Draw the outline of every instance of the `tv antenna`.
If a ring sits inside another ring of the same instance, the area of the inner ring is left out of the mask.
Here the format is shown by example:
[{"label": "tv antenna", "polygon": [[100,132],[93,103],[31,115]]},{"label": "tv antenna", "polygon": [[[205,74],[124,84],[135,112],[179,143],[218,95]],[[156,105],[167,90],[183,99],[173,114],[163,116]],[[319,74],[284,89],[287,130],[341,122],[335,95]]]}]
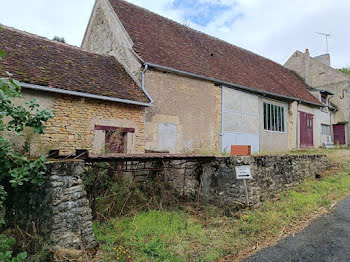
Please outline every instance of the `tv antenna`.
[{"label": "tv antenna", "polygon": [[331,35],[326,33],[316,32],[314,33],[324,36],[326,40],[326,49],[328,55],[329,53],[328,43],[328,39]]}]

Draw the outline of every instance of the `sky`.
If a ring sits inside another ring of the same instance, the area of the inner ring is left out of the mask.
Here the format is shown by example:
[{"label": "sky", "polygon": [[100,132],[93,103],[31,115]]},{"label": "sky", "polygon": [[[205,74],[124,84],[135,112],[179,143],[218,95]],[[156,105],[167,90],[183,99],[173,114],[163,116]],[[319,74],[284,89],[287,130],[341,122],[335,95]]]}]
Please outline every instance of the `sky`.
[{"label": "sky", "polygon": [[[296,49],[304,52],[307,47],[313,57],[326,53],[326,42],[324,37],[314,32],[331,33],[329,40],[329,50],[332,66],[337,68],[350,66],[350,31],[347,23],[349,20],[350,0],[229,0],[128,0],[131,2],[176,21],[244,48],[282,64],[286,62]],[[0,0],[0,6],[2,10],[0,17],[0,23],[9,26],[52,39],[55,36],[64,37],[67,43],[80,46],[95,0]]]}]

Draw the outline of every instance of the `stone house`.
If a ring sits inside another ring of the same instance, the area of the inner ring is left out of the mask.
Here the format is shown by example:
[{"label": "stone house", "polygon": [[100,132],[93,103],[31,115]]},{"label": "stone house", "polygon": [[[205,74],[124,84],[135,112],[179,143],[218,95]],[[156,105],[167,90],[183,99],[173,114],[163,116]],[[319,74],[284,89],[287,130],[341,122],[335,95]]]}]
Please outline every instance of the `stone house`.
[{"label": "stone house", "polygon": [[308,49],[304,53],[297,51],[291,56],[285,64],[286,67],[294,71],[310,86],[309,90],[323,102],[329,106],[332,105],[336,109],[333,114],[331,110],[325,122],[321,123],[322,127],[321,132],[329,134],[332,140],[334,137],[334,144],[349,145],[350,131],[349,127],[350,113],[350,76],[347,75],[331,67],[329,54],[327,54],[311,58]]},{"label": "stone house", "polygon": [[[320,146],[318,114],[325,105],[308,92],[306,83],[293,72],[274,62],[248,51],[180,24],[122,0],[96,0],[82,44],[83,49],[102,54],[113,55],[135,77],[141,81],[143,86],[154,100],[154,106],[146,108],[145,135],[145,149],[151,151],[169,151],[173,153],[192,152],[201,153],[226,152],[230,150],[230,145],[251,145],[253,152],[285,151],[292,148]],[[298,110],[304,113],[300,119]]]},{"label": "stone house", "polygon": [[18,80],[23,88],[22,97],[17,99],[16,103],[24,106],[27,101],[33,98],[38,99],[41,108],[49,108],[55,113],[55,117],[48,122],[46,133],[39,138],[28,132],[21,139],[13,138],[19,140],[17,145],[21,146],[24,140],[30,140],[32,154],[46,153],[50,149],[58,149],[65,154],[74,153],[76,149],[87,149],[96,154],[117,152],[122,153],[144,153],[144,126],[145,108],[151,105],[150,100],[137,83],[114,57],[103,55],[94,54],[72,46],[43,38],[4,26],[0,34],[0,49],[6,52],[4,59],[0,61],[1,71],[0,77],[7,77],[6,71],[13,74],[13,78]]}]

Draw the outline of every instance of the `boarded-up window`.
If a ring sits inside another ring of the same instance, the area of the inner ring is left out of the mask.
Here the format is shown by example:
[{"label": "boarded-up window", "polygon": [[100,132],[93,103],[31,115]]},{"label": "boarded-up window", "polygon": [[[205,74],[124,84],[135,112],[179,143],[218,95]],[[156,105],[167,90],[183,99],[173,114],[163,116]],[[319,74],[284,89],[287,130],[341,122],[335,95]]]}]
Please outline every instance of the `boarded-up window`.
[{"label": "boarded-up window", "polygon": [[331,132],[330,125],[321,124],[321,134],[324,135],[331,135]]},{"label": "boarded-up window", "polygon": [[135,129],[133,128],[128,128],[109,126],[104,126],[96,125],[94,130],[102,131],[103,133],[100,139],[104,138],[104,143],[102,144],[104,148],[104,153],[126,153],[127,151],[127,134],[130,133],[135,133]]},{"label": "boarded-up window", "polygon": [[126,153],[126,133],[119,129],[115,129],[117,130],[110,130],[105,132],[105,152],[108,153]]},{"label": "boarded-up window", "polygon": [[176,124],[168,123],[159,123],[158,126],[158,147],[160,151],[176,152],[177,134],[177,126]]}]

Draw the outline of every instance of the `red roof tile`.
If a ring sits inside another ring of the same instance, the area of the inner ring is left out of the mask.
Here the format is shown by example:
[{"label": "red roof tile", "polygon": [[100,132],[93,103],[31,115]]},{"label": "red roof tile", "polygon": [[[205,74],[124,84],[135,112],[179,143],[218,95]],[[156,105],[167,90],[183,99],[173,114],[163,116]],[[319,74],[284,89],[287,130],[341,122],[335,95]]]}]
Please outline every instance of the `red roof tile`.
[{"label": "red roof tile", "polygon": [[280,95],[288,96],[308,102],[320,104],[321,103],[306,90],[307,86],[295,73],[272,61],[251,52],[187,27],[137,6],[122,0],[108,0],[135,44],[134,49],[145,62],[151,63],[176,69],[223,81]]},{"label": "red roof tile", "polygon": [[0,50],[6,51],[6,55],[0,62],[0,77],[7,77],[6,71],[12,73],[14,78],[21,82],[62,89],[99,95],[148,103],[148,99],[141,89],[127,73],[123,67],[112,57],[94,54],[69,45],[53,41],[4,26],[0,34]]}]

